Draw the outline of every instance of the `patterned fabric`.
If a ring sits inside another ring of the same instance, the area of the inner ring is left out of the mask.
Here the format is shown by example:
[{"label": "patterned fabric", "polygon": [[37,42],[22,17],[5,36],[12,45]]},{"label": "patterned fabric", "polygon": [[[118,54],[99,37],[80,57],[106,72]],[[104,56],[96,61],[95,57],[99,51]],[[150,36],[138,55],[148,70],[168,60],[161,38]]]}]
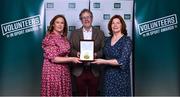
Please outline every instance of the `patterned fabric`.
[{"label": "patterned fabric", "polygon": [[44,51],[44,61],[42,69],[42,73],[41,90],[41,96],[70,96],[72,95],[71,84],[70,72],[69,71],[68,64],[63,63],[59,64],[58,64],[51,62],[51,59],[56,58],[54,57],[59,56],[64,57],[68,55],[70,51],[70,45],[68,41],[63,37],[59,35],[53,34],[47,34],[42,43],[42,47]]},{"label": "patterned fabric", "polygon": [[130,75],[130,57],[132,49],[132,44],[130,38],[126,36],[122,36],[112,47],[111,44],[111,38],[108,38],[105,45],[104,50],[105,58],[108,59],[116,59],[120,65],[119,66],[115,66],[107,65],[105,69],[104,77],[103,94],[103,95],[108,96],[131,96],[131,92]]}]

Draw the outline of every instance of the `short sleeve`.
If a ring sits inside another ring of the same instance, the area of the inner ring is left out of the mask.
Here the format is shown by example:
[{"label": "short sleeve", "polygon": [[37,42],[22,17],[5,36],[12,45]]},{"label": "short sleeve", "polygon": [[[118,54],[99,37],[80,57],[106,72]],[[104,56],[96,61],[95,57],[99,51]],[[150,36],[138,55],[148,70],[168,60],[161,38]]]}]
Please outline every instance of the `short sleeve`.
[{"label": "short sleeve", "polygon": [[54,41],[53,37],[49,36],[46,36],[43,41],[42,44],[42,46],[44,53],[43,52],[44,58],[49,59],[54,59],[57,55],[58,57],[58,46],[56,44],[55,39]]}]

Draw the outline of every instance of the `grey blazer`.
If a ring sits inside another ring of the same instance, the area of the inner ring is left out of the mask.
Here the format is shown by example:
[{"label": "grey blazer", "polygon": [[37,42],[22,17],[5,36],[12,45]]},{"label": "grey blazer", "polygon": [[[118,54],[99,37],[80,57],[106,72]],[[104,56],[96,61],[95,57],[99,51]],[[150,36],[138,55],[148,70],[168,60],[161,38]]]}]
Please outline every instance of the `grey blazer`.
[{"label": "grey blazer", "polygon": [[[84,39],[83,36],[83,31],[82,26],[81,28],[76,30],[71,33],[70,39],[71,51],[70,56],[75,57],[77,57],[77,52],[81,51],[80,50],[80,40]],[[94,40],[94,44],[95,44],[94,49],[95,53],[97,53],[96,59],[97,58],[101,58],[103,56],[102,49],[104,45],[104,34],[101,30],[95,29],[93,26],[92,31],[92,39]],[[83,70],[83,64],[73,64],[72,67],[72,73],[76,76],[80,76]],[[96,77],[99,76],[100,70],[100,66],[93,64],[91,64],[91,70],[95,77],[96,75]]]}]

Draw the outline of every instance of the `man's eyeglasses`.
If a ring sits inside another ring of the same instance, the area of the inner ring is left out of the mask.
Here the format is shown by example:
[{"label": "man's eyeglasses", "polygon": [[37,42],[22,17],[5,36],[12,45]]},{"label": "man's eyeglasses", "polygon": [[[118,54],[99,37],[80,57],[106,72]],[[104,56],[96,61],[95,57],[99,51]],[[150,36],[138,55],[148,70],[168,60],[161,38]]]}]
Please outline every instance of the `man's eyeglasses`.
[{"label": "man's eyeglasses", "polygon": [[91,19],[91,16],[87,16],[85,17],[81,17],[81,20],[90,19]]}]

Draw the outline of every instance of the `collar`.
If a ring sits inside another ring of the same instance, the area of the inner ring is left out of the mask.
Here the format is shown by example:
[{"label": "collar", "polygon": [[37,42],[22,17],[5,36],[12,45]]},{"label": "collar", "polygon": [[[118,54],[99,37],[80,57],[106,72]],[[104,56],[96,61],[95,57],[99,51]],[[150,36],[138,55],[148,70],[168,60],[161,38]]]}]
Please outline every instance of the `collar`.
[{"label": "collar", "polygon": [[92,32],[92,26],[89,31],[87,31],[83,26],[83,32]]}]

